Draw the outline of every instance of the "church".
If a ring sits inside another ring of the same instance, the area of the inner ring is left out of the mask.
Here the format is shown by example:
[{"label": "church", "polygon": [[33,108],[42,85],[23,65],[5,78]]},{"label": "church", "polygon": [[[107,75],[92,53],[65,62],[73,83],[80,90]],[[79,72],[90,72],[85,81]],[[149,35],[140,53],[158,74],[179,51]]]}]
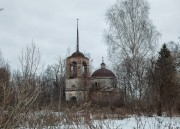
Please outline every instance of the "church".
[{"label": "church", "polygon": [[[89,99],[90,99],[98,103],[99,101],[100,103],[101,99],[106,99],[107,102],[109,97],[109,99],[112,99],[113,96],[114,98],[119,99],[122,95],[119,91],[116,85],[117,80],[115,74],[110,70],[106,68],[106,65],[102,59],[101,68],[95,71],[94,71],[92,75],[90,75],[89,70],[89,60],[79,49],[79,39],[78,24],[78,20],[77,22],[77,36],[76,51],[70,56],[66,58],[66,81],[65,95],[66,101],[78,101],[76,102],[83,101]],[[113,101],[111,100],[109,100],[109,101]]]}]

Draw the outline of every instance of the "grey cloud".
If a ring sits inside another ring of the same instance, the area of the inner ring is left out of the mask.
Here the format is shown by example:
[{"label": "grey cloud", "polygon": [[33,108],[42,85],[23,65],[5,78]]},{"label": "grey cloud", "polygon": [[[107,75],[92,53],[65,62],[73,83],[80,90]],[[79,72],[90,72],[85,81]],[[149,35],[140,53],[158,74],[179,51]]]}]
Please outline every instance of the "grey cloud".
[{"label": "grey cloud", "polygon": [[[18,68],[18,57],[21,51],[26,45],[31,43],[32,39],[40,49],[42,59],[45,64],[54,63],[59,55],[65,56],[69,47],[71,48],[71,52],[73,52],[75,48],[76,40],[76,18],[79,18],[80,44],[80,49],[82,52],[86,52],[90,53],[92,58],[93,58],[95,67],[97,68],[101,62],[101,57],[104,56],[107,63],[107,47],[103,39],[103,33],[105,26],[105,16],[106,10],[117,0],[49,0],[33,0],[29,1],[25,0],[0,0],[0,8],[5,8],[0,14],[0,38],[1,50],[3,53],[5,58],[7,58],[11,64],[13,68]],[[168,40],[176,40],[176,39],[180,33],[180,29],[178,25],[180,22],[180,17],[178,13],[180,9],[178,6],[180,4],[179,0],[167,1],[169,0],[149,0],[150,5],[151,3],[150,15],[153,22],[162,33],[162,37],[161,42]]]}]

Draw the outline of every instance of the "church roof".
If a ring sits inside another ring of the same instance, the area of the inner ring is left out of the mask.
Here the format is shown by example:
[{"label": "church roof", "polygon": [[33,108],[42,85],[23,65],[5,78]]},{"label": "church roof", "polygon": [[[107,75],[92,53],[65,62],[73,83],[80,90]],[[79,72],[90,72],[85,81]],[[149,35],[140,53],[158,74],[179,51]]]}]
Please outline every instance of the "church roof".
[{"label": "church roof", "polygon": [[93,78],[98,77],[108,77],[115,78],[116,77],[114,73],[110,70],[105,68],[105,63],[101,63],[101,68],[97,70],[93,73],[91,77]]},{"label": "church roof", "polygon": [[70,57],[67,58],[72,58],[77,57],[86,58],[83,53],[82,53],[78,51],[74,52]]}]

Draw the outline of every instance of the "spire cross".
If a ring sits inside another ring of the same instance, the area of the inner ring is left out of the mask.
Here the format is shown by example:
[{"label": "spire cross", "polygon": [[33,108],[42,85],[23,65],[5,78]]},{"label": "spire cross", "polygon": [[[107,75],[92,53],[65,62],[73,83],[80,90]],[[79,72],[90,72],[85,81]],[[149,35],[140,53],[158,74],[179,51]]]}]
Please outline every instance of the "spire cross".
[{"label": "spire cross", "polygon": [[104,57],[102,57],[102,63],[104,63]]},{"label": "spire cross", "polygon": [[77,52],[79,52],[79,38],[78,25],[78,20],[80,19],[77,19]]},{"label": "spire cross", "polygon": [[105,68],[104,57],[102,57],[102,59],[101,68]]}]

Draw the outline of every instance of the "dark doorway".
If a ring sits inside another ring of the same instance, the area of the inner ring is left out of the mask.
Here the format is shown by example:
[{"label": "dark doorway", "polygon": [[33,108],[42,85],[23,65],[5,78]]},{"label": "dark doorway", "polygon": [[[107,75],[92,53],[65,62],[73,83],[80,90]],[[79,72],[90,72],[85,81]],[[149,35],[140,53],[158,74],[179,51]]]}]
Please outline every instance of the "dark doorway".
[{"label": "dark doorway", "polygon": [[71,98],[71,102],[77,102],[77,98],[74,96],[72,97]]}]

